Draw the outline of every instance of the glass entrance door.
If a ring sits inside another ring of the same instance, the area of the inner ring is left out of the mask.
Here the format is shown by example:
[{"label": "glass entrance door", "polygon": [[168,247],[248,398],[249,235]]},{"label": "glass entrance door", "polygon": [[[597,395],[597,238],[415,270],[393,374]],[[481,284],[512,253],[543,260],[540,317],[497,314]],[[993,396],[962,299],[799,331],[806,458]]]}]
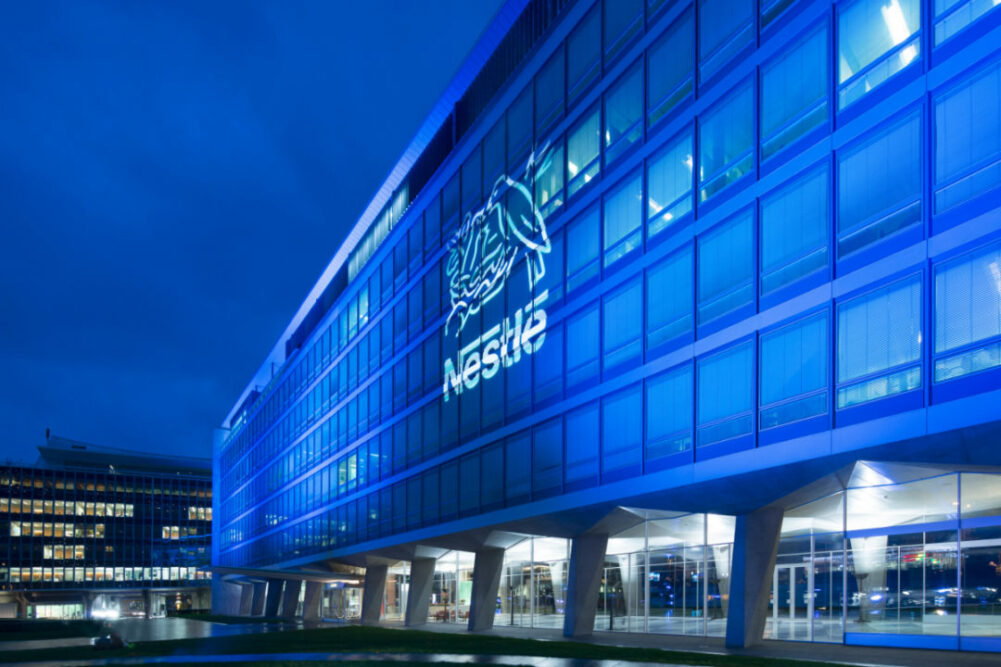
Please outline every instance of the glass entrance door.
[{"label": "glass entrance door", "polygon": [[806,564],[777,564],[773,574],[773,586],[771,602],[771,619],[772,628],[771,637],[775,639],[809,641],[813,641],[813,625],[811,621],[814,614],[814,594],[813,569]]}]

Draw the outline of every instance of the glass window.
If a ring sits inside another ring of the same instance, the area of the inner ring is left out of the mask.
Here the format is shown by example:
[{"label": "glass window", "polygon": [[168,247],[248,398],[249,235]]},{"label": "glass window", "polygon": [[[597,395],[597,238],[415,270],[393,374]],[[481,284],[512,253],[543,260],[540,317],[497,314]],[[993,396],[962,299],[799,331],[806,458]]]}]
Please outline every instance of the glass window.
[{"label": "glass window", "polygon": [[491,130],[484,139],[482,144],[483,166],[483,178],[482,189],[484,198],[488,198],[492,192],[498,178],[506,172],[506,147],[505,124],[502,119]]},{"label": "glass window", "polygon": [[671,25],[664,34],[648,51],[648,125],[652,126],[678,104],[692,93],[694,77],[694,23],[692,10],[688,10]]},{"label": "glass window", "polygon": [[597,78],[600,72],[601,62],[601,21],[600,10],[596,4],[581,21],[567,39],[567,81],[568,99],[572,101],[586,90]]},{"label": "glass window", "polygon": [[602,418],[602,436],[601,479],[604,483],[639,473],[642,459],[642,402],[643,398],[641,384],[637,384],[607,396],[601,400]]},{"label": "glass window", "polygon": [[604,10],[605,28],[604,49],[607,62],[620,53],[630,40],[640,32],[642,28],[644,5],[643,0],[604,0]]},{"label": "glass window", "polygon": [[567,196],[571,197],[599,174],[601,164],[600,157],[601,140],[600,135],[600,111],[596,106],[569,132],[567,144],[567,173],[568,177]]},{"label": "glass window", "polygon": [[935,46],[940,45],[1001,4],[996,0],[934,0],[935,24]]},{"label": "glass window", "polygon": [[754,41],[754,19],[755,5],[754,0],[699,0],[700,71],[702,80],[706,80],[742,49]]},{"label": "glass window", "polygon": [[642,175],[638,170],[623,184],[604,200],[604,266],[608,267],[632,251],[641,248],[642,212]]},{"label": "glass window", "polygon": [[563,49],[559,48],[538,73],[535,80],[535,105],[536,135],[543,134],[552,123],[563,114],[565,58]]},{"label": "glass window", "polygon": [[[563,324],[559,323],[554,325],[550,325],[545,332],[546,347],[531,357],[534,368],[533,379],[534,385],[533,400],[537,407],[551,403],[562,397],[562,385],[564,376],[563,359]],[[485,396],[492,393],[488,391]]]},{"label": "glass window", "polygon": [[566,327],[566,345],[567,371],[566,378],[567,392],[592,383],[597,377],[599,369],[599,312],[597,304],[593,305],[568,319]]},{"label": "glass window", "polygon": [[456,174],[446,185],[443,189],[442,194],[442,239],[444,243],[451,241],[451,238],[458,226],[459,219],[460,193],[460,174]]},{"label": "glass window", "polygon": [[753,167],[754,129],[753,120],[753,96],[752,83],[748,82],[730,94],[716,106],[703,115],[699,129],[700,157],[699,181],[701,201],[705,201],[750,172]]},{"label": "glass window", "polygon": [[693,382],[691,365],[687,364],[651,378],[646,381],[646,458],[647,463],[692,449]]},{"label": "glass window", "polygon": [[731,220],[720,225],[703,235],[698,244],[698,323],[702,324],[754,301],[753,211],[748,208]]},{"label": "glass window", "polygon": [[944,264],[935,270],[935,381],[942,381],[1001,366],[1001,245],[996,244],[968,254]]},{"label": "glass window", "polygon": [[481,149],[477,147],[462,166],[462,209],[464,215],[471,212],[480,205],[482,198],[482,162]]},{"label": "glass window", "polygon": [[532,86],[528,86],[511,105],[507,111],[507,147],[508,169],[509,174],[515,176],[521,176],[517,168],[522,167],[533,141],[533,103]]},{"label": "glass window", "polygon": [[642,306],[643,302],[642,283],[639,278],[607,295],[603,299],[603,363],[605,373],[625,370],[642,362]]},{"label": "glass window", "polygon": [[534,499],[550,496],[561,492],[563,472],[563,443],[562,418],[556,418],[533,428],[532,485],[532,493]]},{"label": "glass window", "polygon": [[828,313],[824,312],[760,336],[760,353],[760,428],[765,429],[827,413],[828,355],[828,340],[829,322]]},{"label": "glass window", "polygon": [[567,291],[569,293],[597,276],[599,271],[598,259],[600,247],[599,211],[597,207],[592,207],[569,225],[567,232],[567,257],[566,261]]},{"label": "glass window", "polygon": [[825,165],[761,198],[761,293],[766,294],[791,283],[828,265],[828,214],[829,168]]},{"label": "glass window", "polygon": [[763,67],[761,73],[761,158],[767,159],[813,129],[822,125],[827,120],[827,96],[828,74],[827,51],[827,24],[814,31],[797,45],[783,52],[779,57]]},{"label": "glass window", "polygon": [[921,276],[914,276],[897,282],[860,297],[838,304],[837,351],[838,408],[844,408],[918,388],[921,383]]},{"label": "glass window", "polygon": [[648,238],[655,236],[692,211],[693,174],[693,158],[692,135],[690,131],[686,131],[666,145],[661,151],[650,159],[647,164],[648,198],[648,211],[647,234]]},{"label": "glass window", "polygon": [[920,39],[917,34],[920,27],[920,0],[856,0],[839,11],[838,24],[839,79],[839,108],[844,108],[884,82],[916,60],[920,54]]},{"label": "glass window", "polygon": [[751,433],[753,429],[752,415],[753,405],[753,344],[749,341],[724,351],[698,360],[698,446],[705,446]]},{"label": "glass window", "polygon": [[566,417],[566,470],[565,475],[567,492],[597,485],[599,472],[599,408],[596,401],[569,412]]},{"label": "glass window", "polygon": [[530,497],[531,481],[531,439],[528,431],[506,438],[505,445],[505,490],[506,500],[509,505],[527,501]]},{"label": "glass window", "polygon": [[693,254],[693,247],[689,245],[680,251],[665,259],[647,270],[646,314],[647,327],[646,344],[648,351],[691,331],[693,324]]},{"label": "glass window", "polygon": [[535,181],[535,203],[541,215],[545,218],[551,215],[563,202],[564,164],[564,153],[562,139],[558,141],[540,154],[541,160],[536,166]]},{"label": "glass window", "polygon": [[842,152],[838,158],[838,258],[843,257],[921,220],[921,112],[914,112],[903,119],[867,138],[861,144]]},{"label": "glass window", "polygon": [[617,80],[605,95],[605,159],[607,165],[617,158],[643,135],[643,78],[642,61]]},{"label": "glass window", "polygon": [[963,82],[937,99],[935,105],[935,212],[940,213],[954,206],[1001,185],[1001,110],[1001,65],[996,64]]}]

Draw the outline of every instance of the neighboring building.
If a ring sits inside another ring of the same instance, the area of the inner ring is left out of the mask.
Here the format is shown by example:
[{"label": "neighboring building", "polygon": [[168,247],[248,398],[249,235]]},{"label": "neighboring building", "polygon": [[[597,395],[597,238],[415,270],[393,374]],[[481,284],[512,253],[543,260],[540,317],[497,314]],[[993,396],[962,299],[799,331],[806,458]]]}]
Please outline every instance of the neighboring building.
[{"label": "neighboring building", "polygon": [[208,565],[212,515],[211,462],[207,459],[172,456],[156,456],[47,436],[45,444],[38,447],[40,458],[36,465],[0,465],[0,533],[5,539],[0,551],[0,616],[40,618],[111,618],[128,615],[160,616],[172,611],[210,608],[209,574],[203,569]]},{"label": "neighboring building", "polygon": [[[364,570],[361,618],[557,628],[574,637],[597,630],[723,636],[732,647],[775,639],[1001,651],[1001,104],[1001,8],[976,0],[769,1],[509,0],[499,12],[313,288],[219,431],[213,459],[217,525],[212,552],[220,591],[243,572],[273,576],[274,596],[299,597],[303,572]],[[227,609],[265,593],[230,586]]]}]

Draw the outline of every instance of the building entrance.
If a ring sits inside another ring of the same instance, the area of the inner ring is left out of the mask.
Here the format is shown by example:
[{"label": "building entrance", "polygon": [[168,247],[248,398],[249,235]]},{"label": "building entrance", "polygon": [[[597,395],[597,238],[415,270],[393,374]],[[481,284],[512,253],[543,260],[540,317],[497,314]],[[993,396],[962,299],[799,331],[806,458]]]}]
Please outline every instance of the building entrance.
[{"label": "building entrance", "polygon": [[813,569],[805,563],[799,564],[777,565],[774,570],[771,603],[772,636],[792,640],[814,641],[813,626],[815,590]]}]

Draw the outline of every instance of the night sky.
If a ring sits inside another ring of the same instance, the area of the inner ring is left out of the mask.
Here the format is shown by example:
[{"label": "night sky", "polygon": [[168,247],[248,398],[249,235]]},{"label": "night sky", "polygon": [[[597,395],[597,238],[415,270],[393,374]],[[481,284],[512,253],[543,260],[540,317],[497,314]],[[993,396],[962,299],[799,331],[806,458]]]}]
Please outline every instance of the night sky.
[{"label": "night sky", "polygon": [[84,2],[5,2],[0,33],[0,460],[34,461],[47,427],[60,436],[116,447],[209,457],[213,428],[219,425],[496,10],[500,0],[252,2]]}]

